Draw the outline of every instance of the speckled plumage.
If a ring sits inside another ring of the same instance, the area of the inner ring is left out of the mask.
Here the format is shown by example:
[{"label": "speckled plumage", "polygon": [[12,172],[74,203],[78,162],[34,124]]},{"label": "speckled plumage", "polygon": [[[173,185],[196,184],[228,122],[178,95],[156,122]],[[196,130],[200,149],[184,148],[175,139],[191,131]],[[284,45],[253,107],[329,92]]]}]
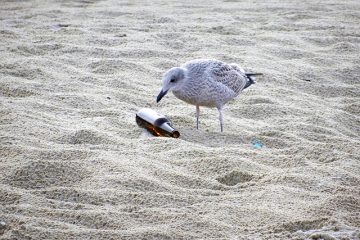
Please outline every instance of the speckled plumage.
[{"label": "speckled plumage", "polygon": [[228,64],[217,60],[207,59],[198,59],[187,62],[180,67],[176,67],[171,69],[165,73],[162,82],[164,87],[158,97],[158,102],[170,89],[176,97],[186,102],[196,106],[197,118],[197,126],[198,128],[199,106],[212,107],[216,107],[219,111],[220,117],[221,132],[223,129],[223,122],[222,109],[225,104],[239,94],[243,90],[246,85],[251,85],[253,82],[252,77],[248,77],[244,71],[236,64]]},{"label": "speckled plumage", "polygon": [[176,97],[189,103],[195,105],[221,108],[224,104],[238,95],[245,85],[247,81],[246,75],[242,72],[240,68],[236,66],[227,64],[216,60],[194,60],[186,63],[181,67],[187,70],[186,77],[186,82],[181,89],[172,91]]}]

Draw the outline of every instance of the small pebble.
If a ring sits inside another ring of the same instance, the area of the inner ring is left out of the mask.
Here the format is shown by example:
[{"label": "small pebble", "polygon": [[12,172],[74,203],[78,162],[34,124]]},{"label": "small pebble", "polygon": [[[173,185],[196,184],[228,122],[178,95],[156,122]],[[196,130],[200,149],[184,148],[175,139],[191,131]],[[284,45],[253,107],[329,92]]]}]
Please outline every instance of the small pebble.
[{"label": "small pebble", "polygon": [[69,27],[69,24],[58,24],[58,27]]},{"label": "small pebble", "polygon": [[6,227],[6,223],[4,221],[0,221],[0,229],[4,229]]}]

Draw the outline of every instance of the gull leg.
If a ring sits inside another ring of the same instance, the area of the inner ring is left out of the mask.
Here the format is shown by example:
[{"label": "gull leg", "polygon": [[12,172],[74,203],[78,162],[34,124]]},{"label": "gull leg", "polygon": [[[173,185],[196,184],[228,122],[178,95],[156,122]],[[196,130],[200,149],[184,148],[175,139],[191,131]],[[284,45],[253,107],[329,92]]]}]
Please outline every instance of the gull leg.
[{"label": "gull leg", "polygon": [[200,109],[198,105],[196,105],[196,121],[197,119],[196,127],[198,130],[199,124],[199,119]]},{"label": "gull leg", "polygon": [[219,117],[220,123],[221,132],[223,132],[223,116],[222,109],[220,108],[218,108],[219,113]]}]

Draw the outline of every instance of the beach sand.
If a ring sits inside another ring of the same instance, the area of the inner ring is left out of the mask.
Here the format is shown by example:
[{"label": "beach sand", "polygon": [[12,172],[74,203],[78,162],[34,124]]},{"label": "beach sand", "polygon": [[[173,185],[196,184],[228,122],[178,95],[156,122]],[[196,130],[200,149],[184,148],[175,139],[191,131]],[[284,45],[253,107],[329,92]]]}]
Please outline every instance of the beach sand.
[{"label": "beach sand", "polygon": [[[114,1],[1,1],[0,13],[0,239],[360,239],[360,3],[356,0],[348,1],[332,0],[315,3],[311,1]],[[217,109],[201,108],[200,129],[196,130],[195,108],[169,94],[157,105],[155,99],[160,90],[162,74],[169,68],[197,58],[210,58],[237,63],[249,72],[262,72],[264,76],[224,107],[224,133],[220,133]],[[149,107],[169,117],[182,136],[178,139],[151,137],[136,125],[135,114],[142,107]],[[262,141],[263,148],[252,147],[252,140]]]}]

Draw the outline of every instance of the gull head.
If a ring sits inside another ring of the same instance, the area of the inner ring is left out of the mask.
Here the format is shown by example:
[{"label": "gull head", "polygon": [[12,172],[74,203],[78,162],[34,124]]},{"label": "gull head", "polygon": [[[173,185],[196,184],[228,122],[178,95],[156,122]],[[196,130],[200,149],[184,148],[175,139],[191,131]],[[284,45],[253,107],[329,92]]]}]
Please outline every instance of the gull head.
[{"label": "gull head", "polygon": [[163,75],[162,82],[162,88],[156,100],[158,102],[166,95],[169,90],[171,90],[171,91],[180,89],[183,84],[185,80],[186,74],[186,69],[178,67],[174,67],[169,70]]}]

